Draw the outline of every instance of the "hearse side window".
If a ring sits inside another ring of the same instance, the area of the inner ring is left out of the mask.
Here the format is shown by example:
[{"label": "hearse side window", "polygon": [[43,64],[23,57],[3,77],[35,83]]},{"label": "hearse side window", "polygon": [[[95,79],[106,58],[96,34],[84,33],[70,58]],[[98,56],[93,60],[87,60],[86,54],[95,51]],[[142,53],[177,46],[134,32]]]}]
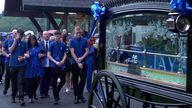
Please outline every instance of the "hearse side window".
[{"label": "hearse side window", "polygon": [[180,37],[173,33],[168,31],[165,25],[167,17],[168,18],[167,14],[140,13],[141,14],[129,14],[121,16],[111,19],[107,21],[106,34],[106,55],[107,63],[106,68],[111,70],[130,73],[144,77],[174,84],[179,84],[177,85],[185,86],[186,78],[186,52],[187,54],[186,47],[186,43],[187,37]]}]

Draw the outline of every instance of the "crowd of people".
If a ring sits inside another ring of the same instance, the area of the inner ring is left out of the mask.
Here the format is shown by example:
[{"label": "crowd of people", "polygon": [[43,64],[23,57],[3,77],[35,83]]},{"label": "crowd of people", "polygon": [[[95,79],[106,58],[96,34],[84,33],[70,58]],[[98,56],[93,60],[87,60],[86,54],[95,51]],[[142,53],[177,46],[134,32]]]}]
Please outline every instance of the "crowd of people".
[{"label": "crowd of people", "polygon": [[[96,38],[93,36],[88,39],[82,34],[82,30],[78,25],[74,29],[74,36],[69,35],[69,34],[65,28],[63,31],[54,30],[54,32],[44,31],[41,36],[37,36],[32,33],[27,34],[21,29],[14,29],[11,33],[7,34],[5,38],[0,40],[0,83],[2,83],[2,78],[5,71],[4,83],[5,81],[4,87],[3,94],[6,95],[11,83],[11,95],[12,103],[16,103],[16,97],[18,97],[20,105],[23,106],[25,105],[24,96],[27,95],[30,103],[32,103],[39,98],[49,98],[50,96],[49,89],[52,88],[54,100],[53,104],[58,106],[60,99],[60,92],[65,84],[66,82],[66,93],[73,89],[74,97],[74,104],[85,103],[86,101],[83,95],[84,88],[86,84],[87,91],[90,91],[93,70],[96,69],[94,61],[95,61],[96,53],[97,46],[94,45]],[[40,92],[40,96],[37,95],[38,87]]]}]

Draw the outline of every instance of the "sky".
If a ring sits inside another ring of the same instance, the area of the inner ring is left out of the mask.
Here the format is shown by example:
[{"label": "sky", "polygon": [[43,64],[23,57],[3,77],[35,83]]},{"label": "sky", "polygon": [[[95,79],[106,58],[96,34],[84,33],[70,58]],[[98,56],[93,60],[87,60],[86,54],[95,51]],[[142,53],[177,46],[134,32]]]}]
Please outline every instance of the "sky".
[{"label": "sky", "polygon": [[0,12],[1,14],[4,9],[4,4],[5,0],[0,0]]}]

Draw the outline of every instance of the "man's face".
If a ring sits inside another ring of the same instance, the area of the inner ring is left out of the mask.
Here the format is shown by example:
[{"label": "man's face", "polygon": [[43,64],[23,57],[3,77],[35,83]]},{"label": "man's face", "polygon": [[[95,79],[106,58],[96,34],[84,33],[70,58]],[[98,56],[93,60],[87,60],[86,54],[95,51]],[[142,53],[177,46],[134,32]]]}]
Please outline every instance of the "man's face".
[{"label": "man's face", "polygon": [[22,38],[21,34],[17,32],[15,37],[17,37],[17,39],[21,39]]},{"label": "man's face", "polygon": [[76,32],[76,34],[77,38],[81,38],[82,34],[82,32],[80,30]]},{"label": "man's face", "polygon": [[14,32],[12,32],[13,37],[14,39],[17,35],[17,32],[15,30]]},{"label": "man's face", "polygon": [[66,34],[67,32],[67,30],[65,29],[63,29],[62,34]]},{"label": "man's face", "polygon": [[61,36],[59,35],[56,36],[56,41],[60,41],[61,40]]},{"label": "man's face", "polygon": [[46,32],[44,34],[43,32],[43,37],[45,40],[49,40],[49,34],[50,33]]}]

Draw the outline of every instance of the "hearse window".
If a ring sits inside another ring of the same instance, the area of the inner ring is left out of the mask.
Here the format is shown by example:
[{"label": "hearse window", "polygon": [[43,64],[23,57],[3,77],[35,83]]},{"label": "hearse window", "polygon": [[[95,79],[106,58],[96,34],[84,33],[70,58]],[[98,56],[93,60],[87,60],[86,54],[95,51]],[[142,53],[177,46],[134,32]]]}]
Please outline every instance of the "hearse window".
[{"label": "hearse window", "polygon": [[186,58],[187,60],[186,53],[186,37],[180,37],[176,34],[169,32],[165,26],[166,20],[168,18],[167,14],[152,14],[142,13],[140,14],[130,14],[114,18],[107,21],[106,34],[106,53],[107,63],[106,68],[115,71],[124,72],[132,74],[146,78],[177,85],[185,87],[186,81]]}]

